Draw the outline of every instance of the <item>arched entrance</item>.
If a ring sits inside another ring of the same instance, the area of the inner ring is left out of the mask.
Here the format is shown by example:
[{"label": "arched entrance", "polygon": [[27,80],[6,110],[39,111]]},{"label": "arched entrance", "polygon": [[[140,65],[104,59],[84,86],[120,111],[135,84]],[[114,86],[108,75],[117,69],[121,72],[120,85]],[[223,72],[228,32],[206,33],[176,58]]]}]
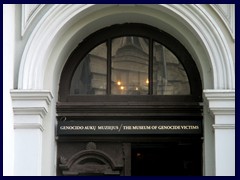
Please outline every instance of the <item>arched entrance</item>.
[{"label": "arched entrance", "polygon": [[[112,173],[112,175],[202,175],[202,115],[201,96],[202,88],[200,76],[195,63],[185,47],[177,40],[165,32],[151,26],[142,24],[131,23],[115,25],[99,30],[88,37],[73,51],[63,69],[60,82],[59,97],[57,104],[58,123],[57,132],[58,156],[58,175],[108,175]],[[94,154],[101,150],[121,168],[116,171],[112,168],[110,172],[106,171],[106,164],[93,158],[82,157],[86,159],[87,167],[79,164],[72,169],[71,162],[76,156],[85,152],[84,146],[92,141],[99,149],[94,150]]]},{"label": "arched entrance", "polygon": [[[56,103],[58,100],[59,79],[63,68],[68,56],[76,47],[78,43],[97,30],[114,24],[116,21],[120,23],[130,22],[147,24],[164,30],[180,41],[187,49],[195,61],[198,70],[200,74],[205,95],[203,116],[204,126],[204,157],[203,161],[204,175],[212,175],[221,174],[225,172],[232,174],[232,170],[234,166],[234,153],[229,153],[233,156],[227,159],[224,159],[226,152],[230,152],[234,147],[234,135],[227,132],[234,132],[234,67],[234,62],[225,36],[214,20],[209,12],[210,5],[206,7],[199,5],[135,5],[131,6],[111,5],[53,5],[42,19],[34,28],[27,42],[21,59],[18,80],[18,89],[11,92],[14,103],[14,109],[17,120],[18,116],[20,120],[15,122],[15,131],[23,135],[25,142],[34,143],[23,156],[16,151],[17,163],[16,174],[29,173],[29,169],[33,169],[34,174],[55,175],[56,158],[55,133]],[[32,130],[35,136],[26,135],[26,131],[22,131],[22,129]],[[32,162],[25,166],[18,165],[25,161],[25,158]],[[232,139],[232,141],[224,140],[221,137],[222,133],[228,139]],[[29,151],[33,152],[37,152],[37,156],[28,153]],[[26,122],[22,123],[23,117],[27,117]],[[208,113],[213,110],[214,116]],[[31,122],[27,121],[29,116],[31,117]],[[224,164],[231,164],[225,168]],[[20,137],[19,142],[24,142]],[[223,122],[221,117],[227,121]],[[215,144],[218,148],[214,149]],[[211,128],[214,124],[214,130]]]}]

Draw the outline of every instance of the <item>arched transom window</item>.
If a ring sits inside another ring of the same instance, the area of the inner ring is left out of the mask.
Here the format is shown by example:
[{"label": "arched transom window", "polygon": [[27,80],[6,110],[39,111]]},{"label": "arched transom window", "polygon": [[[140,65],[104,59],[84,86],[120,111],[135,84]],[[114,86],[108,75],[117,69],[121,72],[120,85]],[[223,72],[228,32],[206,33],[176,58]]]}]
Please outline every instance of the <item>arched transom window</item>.
[{"label": "arched transom window", "polygon": [[[95,47],[83,58],[75,71],[71,81],[70,94],[73,95],[84,95],[88,94],[99,95],[104,95],[108,94],[115,95],[184,95],[190,94],[190,88],[188,78],[184,68],[178,59],[170,50],[160,43],[156,41],[153,41],[152,48],[148,47],[150,46],[149,39],[147,38],[136,36],[124,36],[111,39],[111,46],[107,46],[107,42],[103,42]],[[111,51],[111,56],[108,60],[107,52]]]},{"label": "arched transom window", "polygon": [[63,70],[60,83],[60,100],[65,101],[87,95],[114,96],[124,95],[133,96],[139,95],[144,96],[190,96],[201,97],[201,82],[198,70],[191,56],[182,44],[177,40],[165,32],[150,26],[141,24],[124,24],[120,25],[116,25],[102,29],[94,33],[84,40],[71,54]]}]

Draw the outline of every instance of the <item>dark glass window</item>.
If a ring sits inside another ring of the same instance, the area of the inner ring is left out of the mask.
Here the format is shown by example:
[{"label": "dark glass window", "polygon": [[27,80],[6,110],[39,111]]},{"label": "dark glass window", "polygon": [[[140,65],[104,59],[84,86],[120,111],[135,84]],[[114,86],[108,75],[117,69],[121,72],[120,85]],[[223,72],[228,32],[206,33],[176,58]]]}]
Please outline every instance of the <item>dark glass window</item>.
[{"label": "dark glass window", "polygon": [[72,79],[71,82],[70,94],[73,95],[82,95],[86,94],[101,95],[105,95],[106,93],[107,81],[106,76],[107,78],[107,48],[106,43],[102,43],[90,51],[82,60],[75,71]]},{"label": "dark glass window", "polygon": [[187,75],[182,65],[174,54],[168,49],[164,46],[159,43],[155,42],[154,41],[153,52],[153,94],[156,95],[185,95],[190,94],[190,89]]},{"label": "dark glass window", "polygon": [[114,39],[113,39],[112,43],[111,74],[111,94],[118,95],[148,95],[148,80],[149,58],[149,44],[148,39],[132,36],[126,36]]},{"label": "dark glass window", "polygon": [[[111,84],[111,89],[110,94],[115,95],[146,95],[150,94],[157,95],[185,95],[190,94],[190,88],[187,75],[182,65],[176,56],[171,51],[161,44],[153,41],[153,58],[151,59],[149,55],[149,39],[136,36],[122,36],[122,37],[111,39],[111,49],[107,49],[107,41],[97,46],[88,53],[81,61],[74,73],[71,83],[70,94],[73,95],[107,95],[107,83]],[[111,51],[110,69],[108,72],[107,69],[107,51]],[[107,82],[107,71],[111,76],[111,82]],[[153,88],[152,94],[149,90],[151,84]],[[152,68],[148,66],[152,64]]]},{"label": "dark glass window", "polygon": [[192,57],[183,45],[176,39],[167,33],[148,25],[131,23],[127,24],[115,25],[101,29],[92,34],[82,41],[69,57],[62,72],[59,89],[59,101],[73,102],[89,100],[94,101],[100,101],[103,99],[107,101],[122,101],[127,98],[130,101],[138,101],[137,96],[140,95],[142,100],[150,99],[162,98],[177,101],[181,99],[192,98],[196,100],[201,100],[202,90],[201,79],[196,65]]}]

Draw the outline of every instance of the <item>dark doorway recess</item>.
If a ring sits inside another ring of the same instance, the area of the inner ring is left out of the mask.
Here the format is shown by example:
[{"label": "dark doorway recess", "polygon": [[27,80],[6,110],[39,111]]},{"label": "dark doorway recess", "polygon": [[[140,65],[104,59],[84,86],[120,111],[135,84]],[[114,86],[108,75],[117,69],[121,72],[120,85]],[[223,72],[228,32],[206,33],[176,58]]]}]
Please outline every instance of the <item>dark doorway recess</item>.
[{"label": "dark doorway recess", "polygon": [[202,147],[201,142],[162,142],[160,143],[136,143],[132,144],[131,159],[132,164],[131,165],[132,172],[131,173],[132,176],[202,176],[202,150],[201,152]]}]

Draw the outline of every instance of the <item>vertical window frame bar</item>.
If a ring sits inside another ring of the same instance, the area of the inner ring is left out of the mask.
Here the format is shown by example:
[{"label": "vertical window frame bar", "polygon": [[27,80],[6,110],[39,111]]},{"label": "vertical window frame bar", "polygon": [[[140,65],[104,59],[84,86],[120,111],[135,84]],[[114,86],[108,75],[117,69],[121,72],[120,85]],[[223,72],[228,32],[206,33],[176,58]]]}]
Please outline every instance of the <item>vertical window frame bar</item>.
[{"label": "vertical window frame bar", "polygon": [[149,93],[147,94],[152,95],[153,95],[153,40],[151,37],[149,40],[149,70],[148,75],[149,83],[148,85],[149,89]]},{"label": "vertical window frame bar", "polygon": [[111,45],[112,40],[111,39],[107,39],[107,93],[106,91],[107,95],[111,95],[111,61],[112,47],[112,43]]}]

